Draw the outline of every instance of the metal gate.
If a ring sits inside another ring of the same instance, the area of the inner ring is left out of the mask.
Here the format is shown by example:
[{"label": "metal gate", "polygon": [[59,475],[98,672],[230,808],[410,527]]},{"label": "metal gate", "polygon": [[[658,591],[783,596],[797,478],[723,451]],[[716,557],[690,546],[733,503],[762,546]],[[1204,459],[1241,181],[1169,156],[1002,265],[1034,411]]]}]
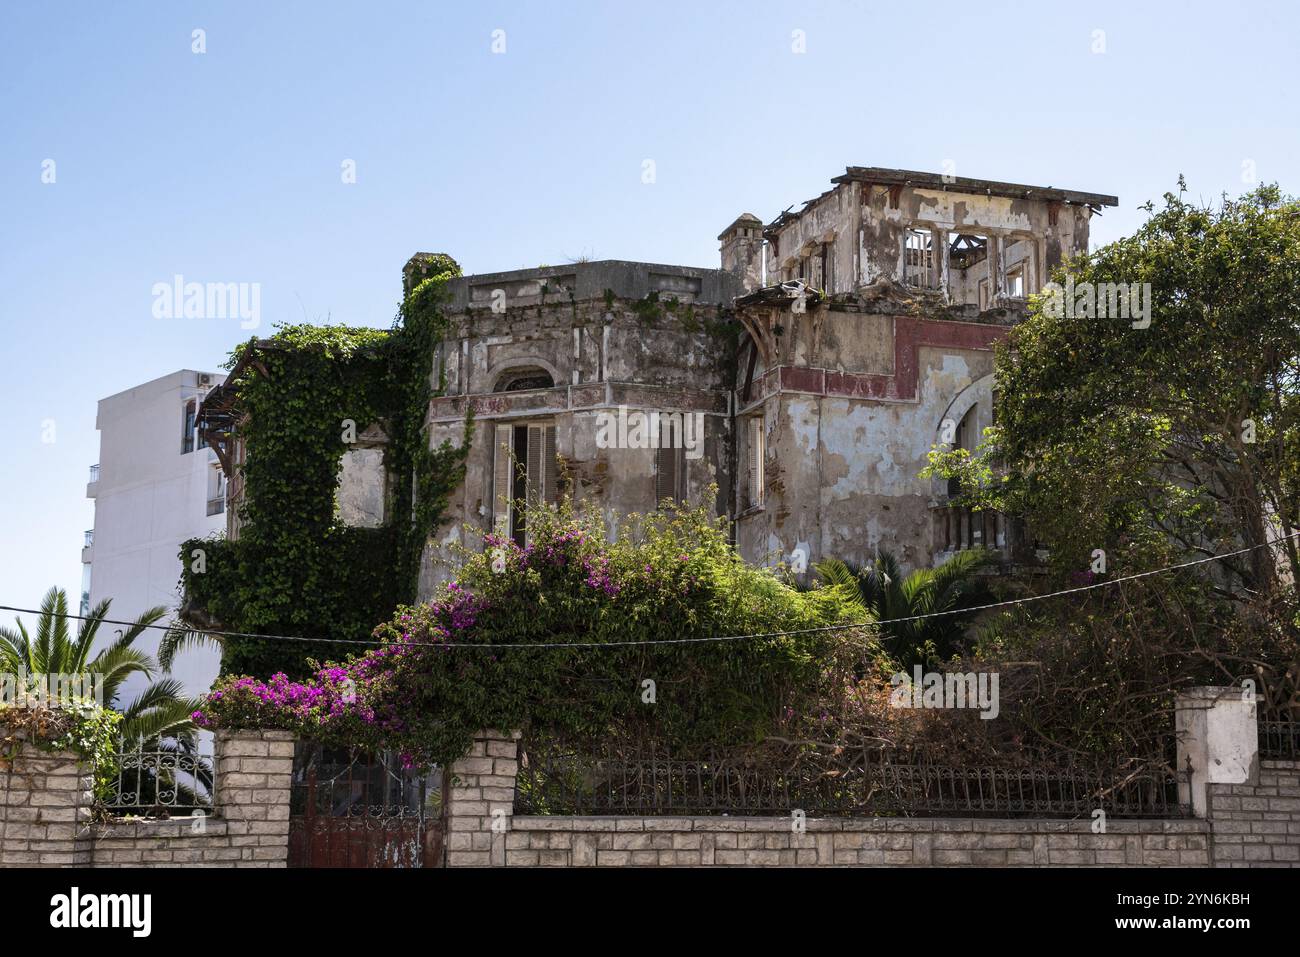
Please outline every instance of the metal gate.
[{"label": "metal gate", "polygon": [[327,747],[311,742],[297,743],[291,794],[288,867],[382,868],[442,867],[442,779],[441,768],[424,775],[402,768],[397,756],[390,752],[374,754]]}]

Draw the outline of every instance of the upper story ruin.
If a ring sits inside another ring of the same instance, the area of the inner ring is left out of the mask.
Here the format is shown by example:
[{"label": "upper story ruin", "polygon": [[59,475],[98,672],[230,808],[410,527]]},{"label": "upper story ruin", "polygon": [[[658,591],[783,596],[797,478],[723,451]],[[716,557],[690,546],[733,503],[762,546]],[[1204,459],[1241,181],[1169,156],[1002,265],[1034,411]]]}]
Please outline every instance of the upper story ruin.
[{"label": "upper story ruin", "polygon": [[746,292],[785,281],[800,280],[827,295],[868,294],[893,286],[969,312],[1018,303],[1041,288],[1051,270],[1070,257],[1087,251],[1090,219],[1099,209],[1119,203],[1115,196],[897,169],[851,167],[832,180],[832,187],[794,212],[789,207],[765,227],[753,214],[742,214],[720,236],[723,268],[740,278]]}]

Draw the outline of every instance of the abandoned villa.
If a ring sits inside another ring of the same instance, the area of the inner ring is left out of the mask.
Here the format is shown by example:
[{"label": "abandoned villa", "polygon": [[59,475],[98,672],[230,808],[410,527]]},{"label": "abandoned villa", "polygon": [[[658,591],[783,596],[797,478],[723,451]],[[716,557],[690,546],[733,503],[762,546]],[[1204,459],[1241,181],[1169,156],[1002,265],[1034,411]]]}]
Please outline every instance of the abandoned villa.
[{"label": "abandoned villa", "polygon": [[[563,494],[599,506],[612,529],[627,515],[679,502],[708,506],[731,521],[738,552],[753,564],[814,563],[831,554],[859,564],[888,548],[906,568],[929,567],[957,550],[985,546],[1014,563],[1033,548],[1003,516],[952,506],[947,482],[919,478],[932,448],[943,443],[973,449],[995,414],[992,346],[1025,315],[1026,296],[1041,289],[1051,269],[1088,248],[1089,218],[1115,196],[890,169],[850,167],[823,194],[767,223],[746,212],[720,232],[720,269],[603,260],[469,276],[453,280],[445,311],[453,323],[434,357],[433,373],[445,386],[429,406],[429,442],[460,444],[467,411],[476,422],[464,482],[452,497],[440,531],[427,547],[419,585],[422,599],[454,573],[449,557],[468,525],[528,540],[520,500],[554,501]],[[338,517],[348,525],[381,526],[388,510],[382,433],[371,428],[344,456],[338,491]],[[240,484],[236,456],[226,457],[229,537],[238,536]],[[415,254],[405,266],[407,289],[419,282],[429,254]]]}]

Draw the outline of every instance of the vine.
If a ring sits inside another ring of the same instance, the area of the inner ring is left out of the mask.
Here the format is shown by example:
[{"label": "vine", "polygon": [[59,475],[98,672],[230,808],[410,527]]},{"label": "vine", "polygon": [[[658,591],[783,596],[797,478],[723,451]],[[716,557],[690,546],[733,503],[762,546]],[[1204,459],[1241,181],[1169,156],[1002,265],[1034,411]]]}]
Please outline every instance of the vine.
[{"label": "vine", "polygon": [[[243,422],[238,428],[246,446],[240,537],[234,541],[192,540],[182,544],[183,584],[191,620],[201,617],[210,629],[354,639],[368,634],[399,605],[415,601],[422,552],[463,472],[472,422],[467,418],[465,439],[458,448],[447,441],[432,450],[424,426],[430,399],[443,385],[432,381],[432,357],[449,324],[442,310],[447,282],[461,273],[453,259],[439,255],[424,260],[426,278],[410,290],[390,331],[342,326],[282,325],[270,340],[247,342],[233,352],[227,368],[241,368],[236,385]],[[384,468],[388,479],[384,524],[377,528],[350,527],[336,518],[336,492],[343,455],[357,435],[374,424],[385,436]],[[307,674],[311,667],[302,643],[228,638],[223,645],[223,672]],[[314,652],[343,653],[344,646],[317,645]],[[191,561],[195,549],[202,549],[204,562]]]}]

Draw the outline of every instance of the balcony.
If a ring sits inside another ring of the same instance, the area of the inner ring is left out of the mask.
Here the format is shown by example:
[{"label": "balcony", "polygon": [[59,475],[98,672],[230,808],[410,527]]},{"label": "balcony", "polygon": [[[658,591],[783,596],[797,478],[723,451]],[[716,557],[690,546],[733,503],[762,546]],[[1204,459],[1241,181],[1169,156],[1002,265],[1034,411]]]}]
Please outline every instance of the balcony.
[{"label": "balcony", "polygon": [[1022,520],[990,509],[977,510],[948,501],[931,505],[934,534],[934,564],[940,565],[958,552],[979,549],[986,550],[994,563],[1004,569],[1015,568],[1033,569],[1041,566],[1044,556],[1033,553],[1035,543],[1028,533]]},{"label": "balcony", "polygon": [[81,557],[82,564],[90,564],[93,559],[94,529],[84,531],[84,542]]},{"label": "balcony", "polygon": [[95,498],[97,493],[97,488],[100,475],[100,464],[94,464],[89,467],[89,474],[88,483],[86,489],[86,496],[89,498]]}]

